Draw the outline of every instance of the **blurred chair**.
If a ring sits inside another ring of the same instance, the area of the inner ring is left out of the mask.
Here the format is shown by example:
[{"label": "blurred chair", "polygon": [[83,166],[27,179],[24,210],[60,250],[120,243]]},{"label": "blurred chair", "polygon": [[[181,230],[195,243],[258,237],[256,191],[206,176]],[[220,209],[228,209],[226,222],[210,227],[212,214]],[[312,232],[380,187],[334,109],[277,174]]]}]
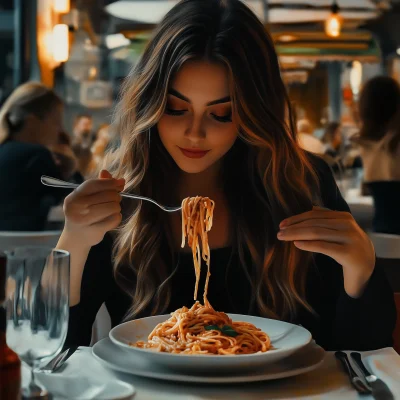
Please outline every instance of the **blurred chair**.
[{"label": "blurred chair", "polygon": [[398,259],[400,263],[400,235],[396,235],[380,233],[370,232],[368,234],[374,245],[377,258],[394,259]]},{"label": "blurred chair", "polygon": [[394,348],[400,355],[400,235],[396,235],[375,233],[369,233],[369,236],[374,244],[376,255],[379,260],[380,265],[382,265],[384,269],[394,293],[397,312],[397,321],[395,330],[393,335],[394,343]]},{"label": "blurred chair", "polygon": [[377,181],[375,182],[369,182],[366,184],[374,200],[374,207],[375,209],[373,221],[373,231],[378,232],[400,235],[400,181]]},{"label": "blurred chair", "polygon": [[61,234],[61,231],[47,231],[33,232],[11,231],[0,231],[0,250],[3,251],[10,250],[16,247],[25,246],[29,246],[31,245],[55,247]]},{"label": "blurred chair", "polygon": [[102,339],[108,337],[109,332],[111,329],[111,320],[107,309],[104,303],[103,303],[97,314],[95,321],[92,328],[92,337],[90,346],[93,346],[97,342]]}]

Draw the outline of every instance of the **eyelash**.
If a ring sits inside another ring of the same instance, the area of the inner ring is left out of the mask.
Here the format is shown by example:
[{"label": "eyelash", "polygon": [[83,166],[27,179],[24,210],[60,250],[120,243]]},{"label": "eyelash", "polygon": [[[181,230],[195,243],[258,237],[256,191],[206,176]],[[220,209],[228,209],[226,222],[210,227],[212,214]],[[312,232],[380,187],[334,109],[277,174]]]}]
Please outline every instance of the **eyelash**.
[{"label": "eyelash", "polygon": [[[232,122],[231,114],[229,114],[225,116],[218,116],[214,114],[211,114],[214,119],[219,122],[224,123]],[[187,110],[175,110],[168,108],[166,108],[165,111],[166,114],[174,116],[180,116],[184,114]]]}]

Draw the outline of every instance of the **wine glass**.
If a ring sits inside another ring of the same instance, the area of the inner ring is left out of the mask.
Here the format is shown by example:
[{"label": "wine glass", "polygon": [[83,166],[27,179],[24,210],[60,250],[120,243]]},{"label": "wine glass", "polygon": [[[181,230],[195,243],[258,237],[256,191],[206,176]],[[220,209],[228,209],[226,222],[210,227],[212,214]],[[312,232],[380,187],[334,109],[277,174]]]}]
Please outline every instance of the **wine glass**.
[{"label": "wine glass", "polygon": [[29,385],[22,388],[22,399],[47,399],[49,395],[45,388],[35,381],[33,370],[43,362],[47,362],[60,352],[67,334],[69,311],[69,264],[70,258],[68,252],[40,246],[32,246],[30,247],[22,247],[6,252],[7,258],[6,294],[5,306],[7,311],[7,329],[6,336],[8,346],[18,354],[21,360],[29,366],[31,371],[31,379]]}]

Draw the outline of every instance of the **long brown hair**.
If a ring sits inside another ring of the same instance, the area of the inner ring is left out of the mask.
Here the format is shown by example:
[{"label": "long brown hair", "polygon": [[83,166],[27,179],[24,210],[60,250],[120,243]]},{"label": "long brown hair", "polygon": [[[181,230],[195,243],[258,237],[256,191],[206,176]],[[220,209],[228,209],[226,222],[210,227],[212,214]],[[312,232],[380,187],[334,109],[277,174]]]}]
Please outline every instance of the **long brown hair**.
[{"label": "long brown hair", "polygon": [[361,92],[359,104],[359,113],[362,124],[360,131],[356,139],[365,139],[369,141],[375,142],[380,140],[389,133],[391,136],[388,146],[389,152],[395,152],[400,143],[400,86],[397,81],[390,77],[384,76],[377,76],[368,81],[364,86]]},{"label": "long brown hair", "polygon": [[53,90],[38,82],[29,82],[21,85],[13,91],[2,107],[0,113],[0,144],[2,143],[14,134],[19,132],[23,127],[27,116],[32,114],[41,119],[43,119],[57,107],[62,104],[62,101]]},{"label": "long brown hair", "polygon": [[[115,119],[121,140],[120,146],[105,164],[115,175],[126,179],[126,190],[154,198],[165,204],[175,204],[182,199],[176,198],[178,168],[160,141],[156,124],[163,114],[170,80],[186,61],[199,59],[220,63],[226,67],[230,75],[233,112],[240,137],[223,160],[224,188],[232,213],[235,217],[232,250],[239,257],[253,290],[255,303],[262,315],[290,319],[300,307],[310,308],[305,299],[305,280],[311,256],[299,250],[291,243],[280,243],[276,237],[281,219],[312,209],[313,189],[317,186],[317,178],[309,159],[297,144],[291,108],[281,76],[276,53],[271,38],[255,15],[240,0],[182,0],[166,15],[148,44],[140,61],[125,81]],[[165,312],[171,298],[170,279],[174,256],[170,228],[165,214],[152,205],[141,203],[126,210],[127,217],[118,231],[114,249],[115,275],[118,284],[133,297],[129,317],[136,316],[145,310],[155,313]]]}]

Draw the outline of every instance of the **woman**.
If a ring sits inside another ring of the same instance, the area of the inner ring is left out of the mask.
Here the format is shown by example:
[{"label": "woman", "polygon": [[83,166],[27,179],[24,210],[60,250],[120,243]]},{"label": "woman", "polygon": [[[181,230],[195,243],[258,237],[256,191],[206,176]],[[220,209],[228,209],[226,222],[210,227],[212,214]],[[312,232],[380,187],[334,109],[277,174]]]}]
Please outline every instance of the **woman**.
[{"label": "woman", "polygon": [[112,142],[112,136],[110,130],[110,124],[102,124],[99,128],[96,135],[96,139],[91,147],[92,159],[90,165],[88,169],[88,174],[92,175],[99,171],[99,167],[102,163],[106,153],[110,150],[111,140]]},{"label": "woman", "polygon": [[19,86],[10,96],[4,104],[0,113],[0,185],[2,189],[0,196],[0,231],[39,231],[44,229],[50,208],[60,202],[63,196],[62,192],[42,185],[40,179],[41,175],[59,177],[60,172],[48,148],[57,143],[58,135],[62,128],[62,102],[53,91],[40,83],[30,82]]},{"label": "woman", "polygon": [[[239,0],[183,0],[171,10],[161,23],[139,62],[125,83],[116,119],[121,144],[98,178],[87,181],[65,200],[66,225],[57,247],[71,251],[70,321],[66,345],[89,344],[92,325],[99,307],[105,301],[114,326],[127,319],[169,312],[193,303],[194,276],[192,254],[180,249],[182,231],[180,213],[165,213],[150,203],[123,202],[121,212],[119,191],[123,190],[151,197],[164,204],[178,204],[188,196],[208,196],[216,202],[213,227],[209,235],[211,251],[211,275],[208,298],[216,310],[266,316],[300,323],[310,330],[318,343],[327,348],[366,349],[390,345],[395,313],[391,291],[380,268],[376,266],[373,245],[351,217],[328,168],[314,157],[301,150],[296,141],[288,98],[280,76],[278,61],[271,39],[256,16]],[[313,207],[315,203],[336,211]],[[202,283],[206,277],[203,265]]]},{"label": "woman", "polygon": [[339,153],[342,140],[341,136],[340,123],[336,122],[330,122],[326,127],[324,134],[321,140],[322,144],[325,145],[325,153],[332,157],[337,157]]},{"label": "woman", "polygon": [[393,78],[381,76],[372,79],[366,83],[360,95],[359,112],[362,125],[359,134],[354,140],[359,147],[364,169],[364,179],[368,188],[374,199],[375,211],[373,226],[375,231],[394,234],[400,234],[400,213],[399,209],[400,199],[400,86]]}]

